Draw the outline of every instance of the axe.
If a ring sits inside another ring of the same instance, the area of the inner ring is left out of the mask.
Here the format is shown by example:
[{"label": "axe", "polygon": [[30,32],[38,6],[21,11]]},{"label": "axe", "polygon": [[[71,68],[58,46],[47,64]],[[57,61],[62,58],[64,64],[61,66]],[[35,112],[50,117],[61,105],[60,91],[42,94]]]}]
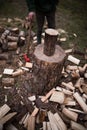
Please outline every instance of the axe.
[{"label": "axe", "polygon": [[[31,114],[28,119],[27,124],[27,130],[35,130],[35,117],[37,114],[39,110],[39,109],[40,108],[36,107]],[[44,102],[52,95],[55,90],[55,88],[51,89],[46,95],[47,96],[42,97],[41,100],[43,102]]]}]

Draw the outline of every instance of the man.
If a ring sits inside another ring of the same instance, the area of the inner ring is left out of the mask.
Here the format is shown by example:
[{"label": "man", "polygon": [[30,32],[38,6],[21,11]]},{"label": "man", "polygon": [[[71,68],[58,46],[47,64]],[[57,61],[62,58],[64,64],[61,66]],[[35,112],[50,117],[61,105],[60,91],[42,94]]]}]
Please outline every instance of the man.
[{"label": "man", "polygon": [[46,18],[47,19],[48,27],[48,28],[52,28],[55,29],[55,15],[56,7],[59,1],[60,0],[26,0],[28,6],[29,12],[28,17],[31,22],[32,22],[32,21],[34,18],[36,14],[37,28],[37,43],[40,44],[41,42],[41,36],[42,32],[45,19]]}]

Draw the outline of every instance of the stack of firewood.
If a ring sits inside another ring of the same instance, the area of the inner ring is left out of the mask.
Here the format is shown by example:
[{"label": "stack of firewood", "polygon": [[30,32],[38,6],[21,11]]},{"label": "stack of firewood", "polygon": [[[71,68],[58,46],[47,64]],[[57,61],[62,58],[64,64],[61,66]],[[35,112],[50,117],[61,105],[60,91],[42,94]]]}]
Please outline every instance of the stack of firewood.
[{"label": "stack of firewood", "polygon": [[[27,130],[35,130],[38,125],[38,129],[47,130],[86,130],[87,128],[87,63],[82,66],[80,64],[80,60],[76,58],[72,55],[68,55],[67,60],[67,61],[71,63],[65,66],[64,67],[62,71],[62,76],[58,85],[47,93],[45,96],[43,95],[38,96],[34,95],[27,97],[29,101],[33,104],[34,110],[32,113],[26,113],[19,122],[19,124],[23,125]],[[10,29],[5,29],[0,38],[0,44],[2,51],[12,50],[17,49],[18,46],[21,46],[25,44],[25,35],[24,31],[19,31],[19,29],[17,28],[14,28]],[[33,64],[29,62],[27,62],[23,66],[23,64],[19,59],[18,64],[18,69],[14,71],[14,70],[6,68],[3,73],[11,76],[10,77],[10,78],[3,77],[2,80],[2,85],[8,87],[15,84],[14,79],[14,77],[21,75],[19,74],[24,74],[25,71],[29,71],[29,69],[32,69]],[[16,115],[16,112],[11,113],[7,113],[9,112],[11,108],[7,105],[6,104],[1,107],[0,108],[0,128],[3,129],[3,125],[15,115]],[[11,125],[7,128],[9,129],[13,129],[13,126],[10,124]],[[5,60],[9,57],[5,56]],[[73,49],[69,50],[71,52],[72,50]],[[69,78],[69,81],[66,80]],[[65,51],[66,53],[69,51]],[[3,60],[3,56],[2,54],[2,58]]]},{"label": "stack of firewood", "polygon": [[[30,99],[33,104],[34,102],[34,107],[35,107],[34,111],[30,114],[31,113],[26,113],[26,115],[21,119],[20,124],[25,125],[23,126],[27,128],[27,130],[35,130],[35,128],[37,124],[41,126],[40,127],[39,129],[48,130],[86,130],[87,128],[87,77],[85,76],[87,72],[86,73],[87,68],[87,64],[86,63],[83,67],[79,65],[80,61],[80,60],[70,55],[69,54],[68,60],[69,60],[75,64],[76,65],[67,65],[65,69],[63,69],[62,73],[65,78],[66,79],[70,74],[72,78],[73,79],[69,82],[67,82],[67,80],[62,81],[60,84],[46,94],[46,96],[40,96],[38,100],[35,95],[28,97],[29,101]],[[73,81],[74,79],[74,83]],[[43,125],[40,125],[41,124]]]},{"label": "stack of firewood", "polygon": [[25,43],[25,32],[21,30],[19,30],[19,29],[15,27],[15,28],[4,29],[4,31],[1,35],[0,40],[0,46],[3,52],[10,50],[15,50],[18,48],[16,47],[23,46]]},{"label": "stack of firewood", "polygon": [[12,118],[17,114],[17,112],[13,112],[7,113],[12,109],[6,104],[5,104],[1,107],[0,108],[0,130],[4,130],[3,129],[4,124]]},{"label": "stack of firewood", "polygon": [[[69,64],[65,67],[63,69],[62,74],[64,77],[64,81],[63,81],[57,86],[51,90],[45,95],[47,96],[42,95],[38,96],[38,99],[36,95],[33,95],[27,98],[29,99],[27,100],[31,101],[35,109],[30,114],[29,112],[25,114],[19,122],[19,124],[23,125],[27,130],[35,130],[38,125],[38,129],[49,130],[86,130],[87,128],[87,80],[86,82],[87,77],[86,76],[87,64],[84,64],[84,66],[79,66],[80,60],[70,55],[69,55],[67,59],[69,61],[74,63],[73,65],[69,65]],[[14,115],[14,113],[9,116],[8,115],[4,116],[6,114],[8,110],[7,108],[11,109],[6,105],[5,104],[5,109],[0,108],[0,123],[3,127],[3,123],[4,125],[8,119]],[[71,81],[68,81],[66,80],[69,75],[71,75]],[[74,83],[73,81],[74,79]],[[3,113],[4,115],[2,115]]]}]

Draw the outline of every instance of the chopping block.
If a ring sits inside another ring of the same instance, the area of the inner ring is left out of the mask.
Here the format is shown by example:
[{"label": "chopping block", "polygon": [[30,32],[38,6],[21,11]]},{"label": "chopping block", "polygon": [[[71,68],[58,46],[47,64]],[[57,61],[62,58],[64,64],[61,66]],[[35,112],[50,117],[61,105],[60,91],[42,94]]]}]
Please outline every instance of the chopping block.
[{"label": "chopping block", "polygon": [[65,51],[58,45],[57,44],[58,32],[54,29],[49,28],[45,30],[45,34],[44,43],[37,45],[33,54],[33,59],[34,57],[33,62],[34,60],[33,72],[32,77],[33,77],[30,81],[32,88],[32,92],[36,93],[37,94],[41,94],[45,92],[47,92],[53,88],[57,85],[61,76],[61,73],[65,62],[66,56]]}]

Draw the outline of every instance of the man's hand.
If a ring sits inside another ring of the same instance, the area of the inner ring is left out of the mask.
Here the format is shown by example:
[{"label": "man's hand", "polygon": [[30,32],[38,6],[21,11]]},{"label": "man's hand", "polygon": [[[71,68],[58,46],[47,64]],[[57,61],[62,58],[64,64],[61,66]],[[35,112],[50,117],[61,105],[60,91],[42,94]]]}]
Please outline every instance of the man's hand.
[{"label": "man's hand", "polygon": [[33,21],[35,16],[35,12],[29,12],[28,17],[29,21]]}]

